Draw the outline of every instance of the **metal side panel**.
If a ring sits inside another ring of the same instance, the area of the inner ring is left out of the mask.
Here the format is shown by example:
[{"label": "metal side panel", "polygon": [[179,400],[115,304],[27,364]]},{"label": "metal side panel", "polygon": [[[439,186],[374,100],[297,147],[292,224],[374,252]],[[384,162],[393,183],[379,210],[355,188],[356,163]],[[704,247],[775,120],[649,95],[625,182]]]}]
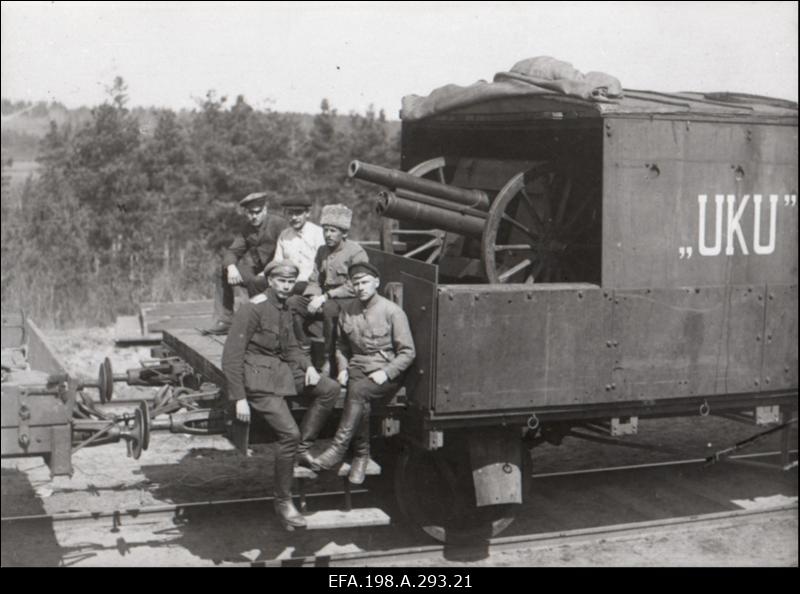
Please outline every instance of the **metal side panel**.
[{"label": "metal side panel", "polygon": [[615,348],[611,400],[651,400],[752,391],[760,369],[761,343],[756,339],[763,320],[763,287],[714,288],[702,288],[621,290],[614,292],[612,331]]},{"label": "metal side panel", "polygon": [[608,382],[611,352],[606,345],[603,290],[593,285],[552,284],[535,286],[451,285],[442,287],[439,294],[436,381],[436,414],[461,412],[480,413],[517,409],[527,410],[549,406],[579,405],[594,400]]},{"label": "metal side panel", "polygon": [[414,363],[406,373],[405,386],[409,404],[414,407],[425,410],[433,408],[435,395],[433,389],[433,383],[435,376],[436,335],[435,334],[437,313],[436,309],[437,288],[436,284],[402,271],[400,277],[403,287],[403,308],[408,318],[415,346],[416,356]]},{"label": "metal side panel", "polygon": [[764,355],[761,374],[763,390],[788,389],[798,390],[798,286],[794,285],[784,285],[768,286],[764,338]]},{"label": "metal side panel", "polygon": [[387,282],[402,282],[401,274],[405,273],[435,284],[438,280],[438,267],[412,258],[407,258],[372,248],[365,248],[369,258],[370,262],[378,268],[381,274],[381,283],[384,287]]}]

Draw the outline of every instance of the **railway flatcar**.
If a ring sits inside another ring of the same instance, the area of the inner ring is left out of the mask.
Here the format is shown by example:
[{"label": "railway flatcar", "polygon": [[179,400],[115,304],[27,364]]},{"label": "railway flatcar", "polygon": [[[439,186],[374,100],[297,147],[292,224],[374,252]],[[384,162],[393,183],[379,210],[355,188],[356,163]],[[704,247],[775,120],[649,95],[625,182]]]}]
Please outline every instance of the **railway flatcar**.
[{"label": "railway flatcar", "polygon": [[[544,442],[558,443],[576,427],[600,427],[612,437],[635,433],[642,418],[734,414],[755,424],[788,424],[797,410],[797,259],[797,104],[775,99],[730,93],[665,93],[625,90],[609,101],[541,87],[534,92],[468,93],[468,101],[410,101],[402,114],[402,171],[352,162],[350,176],[383,186],[373,200],[384,221],[380,249],[368,249],[370,260],[380,269],[383,292],[407,311],[418,353],[401,393],[388,406],[373,408],[373,430],[398,446],[378,462],[392,473],[398,506],[411,522],[440,540],[498,533],[511,522],[528,489],[530,449]],[[190,329],[170,329],[149,367],[129,372],[127,379],[163,386],[150,409],[148,430],[228,434],[240,448],[268,436],[233,419],[225,399],[220,363],[222,341]],[[107,368],[99,384],[120,379]]]}]

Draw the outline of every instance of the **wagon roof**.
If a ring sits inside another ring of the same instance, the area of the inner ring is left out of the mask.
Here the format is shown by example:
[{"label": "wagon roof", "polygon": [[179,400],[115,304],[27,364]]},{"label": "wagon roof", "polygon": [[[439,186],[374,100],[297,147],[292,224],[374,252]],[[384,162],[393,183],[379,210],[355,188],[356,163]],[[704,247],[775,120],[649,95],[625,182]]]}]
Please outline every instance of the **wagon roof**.
[{"label": "wagon roof", "polygon": [[624,96],[614,101],[593,101],[554,92],[532,92],[513,95],[474,97],[475,101],[459,105],[433,106],[424,117],[417,117],[404,108],[400,115],[404,121],[425,120],[450,120],[491,118],[520,116],[559,112],[577,117],[607,117],[624,116],[639,117],[651,115],[660,116],[678,116],[691,118],[750,119],[766,119],[797,124],[798,104],[789,100],[749,94],[728,92],[680,92],[668,93],[644,90],[624,89]]}]

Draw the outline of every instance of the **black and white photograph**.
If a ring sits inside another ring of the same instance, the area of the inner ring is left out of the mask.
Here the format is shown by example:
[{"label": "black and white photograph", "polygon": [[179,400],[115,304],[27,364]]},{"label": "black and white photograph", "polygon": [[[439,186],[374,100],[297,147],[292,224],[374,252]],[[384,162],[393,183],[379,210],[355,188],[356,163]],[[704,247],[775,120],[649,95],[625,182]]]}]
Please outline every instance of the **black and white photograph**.
[{"label": "black and white photograph", "polygon": [[666,2],[479,2],[1,1],[2,133],[2,567],[305,567],[299,578],[316,589],[502,587],[495,572],[513,568],[798,568],[798,1]]}]

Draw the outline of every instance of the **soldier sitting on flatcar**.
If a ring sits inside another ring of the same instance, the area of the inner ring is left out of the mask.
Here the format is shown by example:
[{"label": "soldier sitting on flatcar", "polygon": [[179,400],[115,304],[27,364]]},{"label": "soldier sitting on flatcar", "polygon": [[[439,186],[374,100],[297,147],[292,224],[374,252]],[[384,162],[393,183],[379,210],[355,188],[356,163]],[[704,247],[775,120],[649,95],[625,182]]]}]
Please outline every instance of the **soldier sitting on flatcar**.
[{"label": "soldier sitting on flatcar", "polygon": [[[305,519],[294,506],[291,496],[294,463],[296,456],[312,461],[308,449],[327,419],[339,394],[339,385],[334,380],[320,375],[300,348],[294,333],[292,315],[286,302],[292,291],[298,275],[298,267],[289,261],[270,262],[265,272],[269,286],[267,291],[255,297],[236,312],[223,350],[222,368],[225,375],[227,397],[235,402],[236,418],[242,422],[249,422],[251,409],[261,416],[279,437],[275,466],[274,490],[275,498],[275,510],[286,529],[305,526]],[[299,394],[313,400],[298,429],[284,397]]]},{"label": "soldier sitting on flatcar", "polygon": [[[303,295],[292,297],[289,304],[304,320],[295,326],[308,329],[315,363],[325,376],[329,374],[329,359],[333,352],[334,330],[335,320],[341,308],[353,300],[355,294],[348,282],[347,267],[358,262],[368,262],[368,256],[359,244],[347,238],[352,219],[352,211],[343,204],[327,205],[323,208],[320,223],[322,227],[325,244],[318,249],[314,263],[314,267]],[[306,341],[306,337],[302,335],[301,340]]]},{"label": "soldier sitting on flatcar", "polygon": [[363,482],[369,459],[369,419],[372,399],[389,399],[401,388],[404,373],[415,360],[415,348],[406,313],[396,304],[376,293],[380,284],[379,271],[369,262],[352,264],[347,271],[358,299],[345,306],[339,314],[336,354],[339,369],[338,382],[347,386],[347,394],[341,421],[331,445],[318,457],[313,460],[313,469],[330,469],[341,461],[352,438],[354,451],[349,478],[350,483],[359,484]]},{"label": "soldier sitting on flatcar", "polygon": [[233,286],[243,285],[251,298],[267,289],[267,280],[263,272],[264,268],[273,258],[278,237],[288,224],[284,218],[269,215],[267,204],[267,193],[250,193],[238,203],[244,210],[249,223],[247,229],[237,236],[224,252],[222,265],[216,274],[214,312],[215,324],[203,332],[218,335],[227,333],[233,316],[234,298]]}]

